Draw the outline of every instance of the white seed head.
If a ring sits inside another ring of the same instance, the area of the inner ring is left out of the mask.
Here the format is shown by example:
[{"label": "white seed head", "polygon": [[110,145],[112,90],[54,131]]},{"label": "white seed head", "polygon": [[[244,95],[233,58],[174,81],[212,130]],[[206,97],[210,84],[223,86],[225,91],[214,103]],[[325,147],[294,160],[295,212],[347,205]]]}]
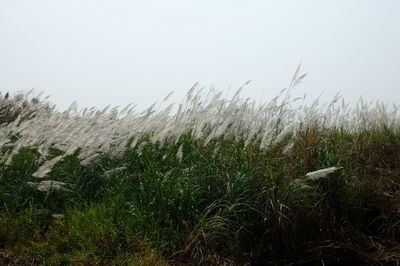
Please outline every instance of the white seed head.
[{"label": "white seed head", "polygon": [[342,167],[328,167],[330,168],[321,169],[316,171],[310,172],[305,175],[307,180],[318,180],[318,179],[326,177],[327,175],[332,173],[338,170],[344,168]]},{"label": "white seed head", "polygon": [[51,190],[58,190],[71,191],[63,187],[67,185],[68,184],[59,181],[47,180],[46,181],[36,182],[26,182],[28,185],[42,192],[47,192]]}]

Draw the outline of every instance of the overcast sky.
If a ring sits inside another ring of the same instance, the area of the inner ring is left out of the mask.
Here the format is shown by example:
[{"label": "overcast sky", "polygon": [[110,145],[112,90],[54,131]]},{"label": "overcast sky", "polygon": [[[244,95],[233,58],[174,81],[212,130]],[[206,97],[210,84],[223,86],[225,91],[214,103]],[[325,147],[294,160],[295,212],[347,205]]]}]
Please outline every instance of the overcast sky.
[{"label": "overcast sky", "polygon": [[360,95],[369,100],[400,101],[400,0],[305,0],[301,1],[233,0],[149,0],[137,1],[108,0],[0,0],[0,92],[35,89],[51,96],[50,100],[63,109],[76,100],[81,107],[89,106],[124,105],[132,102],[143,108],[161,99],[171,91],[175,91],[175,99],[179,101],[196,81],[207,88],[213,85],[218,90],[235,90],[248,80],[253,80],[241,93],[245,97],[268,100],[288,84],[298,64],[302,62],[302,71],[310,74],[297,89],[298,94],[307,93],[307,98],[314,98],[323,93],[323,99],[329,99],[337,92],[341,92],[344,98],[354,102]]}]

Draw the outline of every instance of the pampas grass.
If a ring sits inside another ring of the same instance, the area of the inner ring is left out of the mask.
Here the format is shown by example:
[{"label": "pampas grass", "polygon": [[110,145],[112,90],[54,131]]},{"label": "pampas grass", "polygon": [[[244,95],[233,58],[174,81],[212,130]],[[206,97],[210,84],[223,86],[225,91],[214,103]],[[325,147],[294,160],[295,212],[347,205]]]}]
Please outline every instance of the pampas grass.
[{"label": "pampas grass", "polygon": [[[339,105],[340,96],[336,95],[330,104],[320,107],[317,100],[308,105],[304,102],[296,108],[292,108],[292,103],[297,102],[300,98],[290,99],[288,92],[305,77],[296,71],[290,86],[269,102],[257,107],[247,99],[240,99],[240,88],[230,100],[221,99],[221,92],[209,92],[207,96],[203,97],[196,85],[191,88],[176,112],[172,112],[173,104],[159,111],[154,104],[139,114],[129,105],[120,112],[115,108],[107,107],[100,111],[93,108],[80,111],[75,102],[65,112],[58,112],[47,103],[36,97],[30,100],[29,95],[17,95],[10,99],[1,100],[11,102],[18,106],[9,112],[19,112],[17,118],[0,129],[0,143],[14,149],[3,151],[2,158],[9,166],[13,157],[22,147],[36,147],[45,161],[52,147],[64,152],[67,156],[78,150],[82,165],[88,165],[100,152],[120,156],[125,150],[129,142],[132,149],[140,139],[150,136],[149,142],[164,144],[177,141],[184,135],[189,133],[205,145],[222,136],[244,139],[246,145],[252,141],[259,142],[261,149],[266,150],[278,144],[287,136],[295,137],[296,131],[316,125],[328,128],[340,128],[350,132],[376,129],[384,125],[390,128],[399,128],[399,106],[393,104],[392,108],[379,102],[373,107],[361,99],[355,107],[351,108],[343,102]],[[34,174],[38,177],[44,177],[57,160],[47,162]]]},{"label": "pampas grass", "polygon": [[254,100],[241,98],[240,92],[247,82],[229,99],[220,91],[205,91],[195,83],[175,110],[173,104],[166,105],[169,95],[160,103],[141,111],[130,105],[120,109],[110,106],[103,109],[89,108],[81,110],[75,102],[65,111],[58,111],[39,95],[23,94],[0,96],[0,238],[7,248],[18,250],[38,259],[38,264],[94,264],[117,265],[134,264],[142,254],[157,254],[157,263],[215,265],[227,263],[241,265],[273,265],[320,262],[350,264],[397,264],[400,260],[398,209],[399,203],[400,127],[399,106],[361,100],[352,107],[338,94],[326,105],[319,99],[309,102],[304,97],[291,99],[292,90],[305,77],[298,68],[289,85],[270,101],[257,104]]}]

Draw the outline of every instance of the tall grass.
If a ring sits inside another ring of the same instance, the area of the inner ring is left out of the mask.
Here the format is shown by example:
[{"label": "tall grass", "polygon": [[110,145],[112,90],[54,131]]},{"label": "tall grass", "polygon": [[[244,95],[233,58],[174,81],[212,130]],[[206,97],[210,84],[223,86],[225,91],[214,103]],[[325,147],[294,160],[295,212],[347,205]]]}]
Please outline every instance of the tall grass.
[{"label": "tall grass", "polygon": [[400,129],[399,105],[388,106],[378,102],[373,105],[360,100],[354,108],[348,105],[337,95],[330,103],[320,106],[318,101],[308,104],[302,99],[290,99],[291,90],[304,76],[297,71],[289,87],[270,102],[258,105],[249,99],[242,99],[239,91],[229,100],[223,98],[221,92],[205,94],[195,86],[187,94],[183,102],[175,110],[171,104],[164,109],[153,106],[140,113],[130,106],[120,110],[116,108],[79,110],[75,102],[68,110],[61,112],[40,97],[30,94],[0,97],[0,161],[0,247],[37,264],[103,264],[162,265],[183,263],[192,264],[258,264],[269,265],[294,263],[397,263],[400,259],[399,233]]}]

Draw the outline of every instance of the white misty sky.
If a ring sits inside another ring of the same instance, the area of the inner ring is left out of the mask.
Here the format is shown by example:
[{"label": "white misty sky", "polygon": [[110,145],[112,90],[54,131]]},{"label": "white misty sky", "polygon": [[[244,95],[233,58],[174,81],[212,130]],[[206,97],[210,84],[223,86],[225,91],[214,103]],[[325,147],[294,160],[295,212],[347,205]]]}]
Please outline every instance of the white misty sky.
[{"label": "white misty sky", "polygon": [[109,104],[123,106],[131,102],[137,103],[140,109],[163,99],[170,91],[175,91],[174,100],[179,101],[190,87],[197,81],[207,88],[213,85],[217,90],[235,90],[248,80],[253,80],[242,92],[243,97],[268,100],[288,84],[298,64],[303,63],[302,71],[310,74],[296,90],[300,95],[307,93],[309,99],[317,97],[322,93],[327,102],[336,92],[341,92],[348,101],[355,101],[361,96],[369,100],[378,99],[398,103],[400,98],[400,1],[396,0],[313,0],[293,1],[185,0],[134,1],[110,0],[0,0],[0,91],[24,91],[34,88],[38,92],[43,91],[61,108],[65,108],[75,99],[81,107],[92,106],[103,107]]}]

